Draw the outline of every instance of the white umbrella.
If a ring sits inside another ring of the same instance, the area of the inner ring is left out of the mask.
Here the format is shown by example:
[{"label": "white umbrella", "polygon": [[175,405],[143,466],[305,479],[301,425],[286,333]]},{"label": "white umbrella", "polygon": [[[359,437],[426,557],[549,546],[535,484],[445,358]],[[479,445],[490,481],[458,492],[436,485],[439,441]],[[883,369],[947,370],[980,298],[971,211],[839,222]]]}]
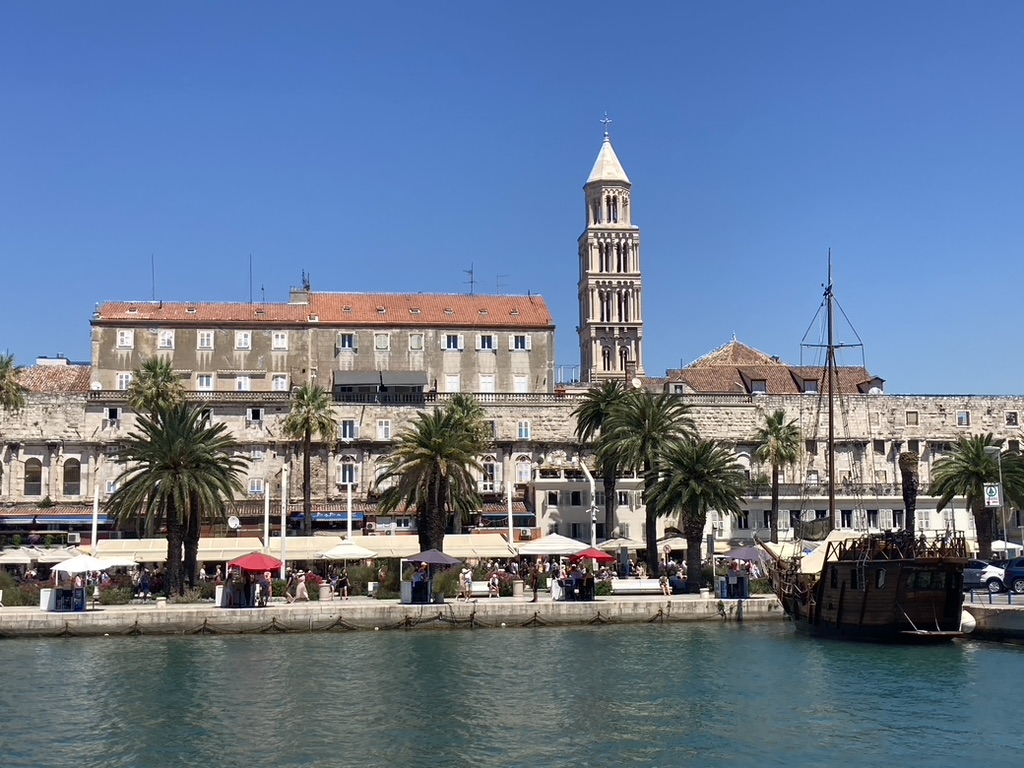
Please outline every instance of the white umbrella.
[{"label": "white umbrella", "polygon": [[0,564],[17,565],[26,565],[38,560],[41,554],[38,550],[28,547],[20,547],[0,552]]},{"label": "white umbrella", "polygon": [[624,547],[630,550],[635,550],[643,547],[643,543],[627,538],[613,538],[597,544],[597,548],[607,552],[614,552]]},{"label": "white umbrella", "polygon": [[[54,566],[53,570],[70,574],[75,574],[96,571],[102,571],[110,568],[128,564],[127,561],[123,562],[99,559],[90,555],[83,554],[75,556],[60,563]],[[134,561],[131,561],[130,565],[135,565]]]},{"label": "white umbrella", "polygon": [[519,555],[571,555],[590,548],[588,544],[557,534],[551,534],[518,546]]},{"label": "white umbrella", "polygon": [[322,553],[320,557],[330,560],[360,560],[374,558],[377,553],[348,541],[344,542]]}]

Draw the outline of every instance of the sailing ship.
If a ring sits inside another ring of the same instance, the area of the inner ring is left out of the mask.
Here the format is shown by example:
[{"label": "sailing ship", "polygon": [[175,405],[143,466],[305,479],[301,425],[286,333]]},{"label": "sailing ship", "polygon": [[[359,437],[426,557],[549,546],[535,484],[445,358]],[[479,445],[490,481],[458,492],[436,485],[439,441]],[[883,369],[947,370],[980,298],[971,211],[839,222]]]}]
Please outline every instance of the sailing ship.
[{"label": "sailing ship", "polygon": [[[782,558],[758,540],[770,556],[769,573],[774,591],[797,629],[810,635],[871,642],[914,643],[942,642],[962,636],[963,569],[968,557],[963,533],[944,534],[931,541],[908,530],[861,534],[832,530],[816,551],[804,557]],[[823,302],[826,318],[825,370],[820,394],[828,398],[828,526],[835,522],[835,403],[838,387],[834,325],[834,302],[831,258]]]}]

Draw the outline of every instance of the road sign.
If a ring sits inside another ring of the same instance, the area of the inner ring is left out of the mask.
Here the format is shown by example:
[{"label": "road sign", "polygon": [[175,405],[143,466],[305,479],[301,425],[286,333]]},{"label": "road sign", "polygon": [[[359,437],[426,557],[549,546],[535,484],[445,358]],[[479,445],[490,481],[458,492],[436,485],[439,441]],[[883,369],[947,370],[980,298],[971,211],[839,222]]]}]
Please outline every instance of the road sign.
[{"label": "road sign", "polygon": [[995,483],[985,483],[984,488],[985,508],[999,508],[1001,505],[1001,499],[1000,486]]}]

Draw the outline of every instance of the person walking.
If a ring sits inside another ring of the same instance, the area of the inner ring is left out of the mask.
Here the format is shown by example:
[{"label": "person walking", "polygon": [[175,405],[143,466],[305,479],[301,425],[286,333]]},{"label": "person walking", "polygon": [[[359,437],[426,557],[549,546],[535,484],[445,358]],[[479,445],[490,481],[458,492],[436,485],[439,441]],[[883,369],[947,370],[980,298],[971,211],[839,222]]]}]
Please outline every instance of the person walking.
[{"label": "person walking", "polygon": [[540,579],[540,565],[535,565],[530,572],[530,583],[532,591],[532,602],[536,603],[539,600],[537,595]]},{"label": "person walking", "polygon": [[465,565],[460,574],[460,598],[464,598],[467,602],[471,600],[472,596],[472,583],[473,579],[472,574],[472,569],[467,565]]},{"label": "person walking", "polygon": [[305,575],[301,570],[297,576],[294,601],[308,601],[310,600],[305,580]]}]

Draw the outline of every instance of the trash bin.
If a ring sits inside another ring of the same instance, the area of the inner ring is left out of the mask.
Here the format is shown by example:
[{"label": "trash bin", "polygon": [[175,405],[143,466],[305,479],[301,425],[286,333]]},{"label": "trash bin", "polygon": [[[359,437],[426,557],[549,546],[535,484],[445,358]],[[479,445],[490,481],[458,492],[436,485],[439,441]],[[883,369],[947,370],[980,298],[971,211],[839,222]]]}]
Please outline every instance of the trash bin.
[{"label": "trash bin", "polygon": [[520,579],[514,579],[512,582],[512,596],[516,598],[520,598],[524,597],[524,581]]},{"label": "trash bin", "polygon": [[224,584],[217,584],[215,587],[215,605],[218,607],[224,607]]},{"label": "trash bin", "polygon": [[333,599],[334,595],[332,585],[326,581],[319,584],[319,601],[329,601]]},{"label": "trash bin", "polygon": [[75,587],[72,591],[72,602],[71,609],[75,612],[83,612],[87,610],[87,590],[83,587]]},{"label": "trash bin", "polygon": [[40,599],[39,608],[44,611],[55,611],[55,590],[52,588],[42,588],[39,593]]}]

